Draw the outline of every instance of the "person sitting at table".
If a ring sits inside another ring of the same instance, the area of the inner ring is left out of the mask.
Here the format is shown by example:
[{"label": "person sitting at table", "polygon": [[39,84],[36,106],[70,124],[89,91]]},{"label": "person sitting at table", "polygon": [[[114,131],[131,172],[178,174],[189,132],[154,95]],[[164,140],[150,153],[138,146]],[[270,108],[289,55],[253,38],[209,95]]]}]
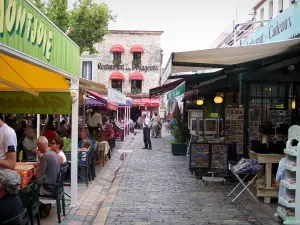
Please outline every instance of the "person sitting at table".
[{"label": "person sitting at table", "polygon": [[7,169],[2,169],[4,170],[0,170],[0,220],[0,224],[1,224],[5,221],[9,220],[23,213],[24,211],[23,205],[17,194],[20,183],[20,177],[15,171]]},{"label": "person sitting at table", "polygon": [[41,195],[52,195],[55,187],[56,181],[60,168],[60,163],[57,154],[52,150],[48,147],[48,141],[46,137],[44,136],[40,136],[37,141],[37,145],[40,152],[43,154],[40,160],[37,177],[38,177],[38,181],[41,185],[40,192]]},{"label": "person sitting at table", "polygon": [[113,127],[113,125],[109,122],[109,118],[106,116],[103,117],[104,126],[103,124],[103,129],[100,133],[101,140],[102,139],[106,141],[108,141],[113,138],[114,138],[115,133]]},{"label": "person sitting at table", "polygon": [[26,136],[22,142],[23,152],[23,159],[29,161],[37,160],[37,154],[38,150],[36,145],[36,141],[35,134],[33,128],[30,127],[25,129],[25,134]]},{"label": "person sitting at table", "polygon": [[78,148],[82,148],[83,146],[83,140],[87,139],[89,140],[89,144],[90,146],[94,146],[94,140],[92,139],[88,136],[88,132],[83,130],[83,131],[80,132],[80,139],[78,143]]},{"label": "person sitting at table", "polygon": [[17,139],[16,133],[14,130],[1,120],[1,115],[0,117],[0,169],[14,169],[16,164],[16,159]]},{"label": "person sitting at table", "polygon": [[64,143],[61,137],[57,137],[55,138],[50,142],[50,146],[53,151],[57,154],[60,162],[60,164],[62,164],[66,162],[67,162],[66,156],[65,155],[63,151],[62,150],[64,146]]},{"label": "person sitting at table", "polygon": [[[77,151],[82,152],[87,152],[90,146],[90,140],[88,139],[84,139],[82,142],[82,148],[81,148]],[[82,154],[80,160],[83,162],[87,161],[86,160],[86,154]]]},{"label": "person sitting at table", "polygon": [[54,138],[58,137],[58,135],[55,131],[55,126],[54,128],[53,122],[49,121],[47,124],[43,133],[43,137],[44,135],[48,140],[50,143]]}]

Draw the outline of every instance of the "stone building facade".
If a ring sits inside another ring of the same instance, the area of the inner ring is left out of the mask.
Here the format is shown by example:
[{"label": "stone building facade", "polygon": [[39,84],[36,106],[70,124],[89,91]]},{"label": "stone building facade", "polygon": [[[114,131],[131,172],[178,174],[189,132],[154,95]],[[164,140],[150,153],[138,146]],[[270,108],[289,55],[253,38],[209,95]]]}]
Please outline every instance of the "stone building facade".
[{"label": "stone building facade", "polygon": [[149,99],[149,89],[159,86],[160,81],[162,57],[161,42],[161,36],[163,32],[159,31],[141,31],[119,30],[110,30],[101,43],[96,44],[96,48],[99,54],[91,55],[84,53],[81,57],[81,74],[83,78],[104,84],[108,87],[111,87],[119,90],[133,99],[133,105],[138,109],[131,113],[135,116],[142,113],[142,110],[147,110],[151,112],[158,111],[159,104],[159,100],[155,99]]}]

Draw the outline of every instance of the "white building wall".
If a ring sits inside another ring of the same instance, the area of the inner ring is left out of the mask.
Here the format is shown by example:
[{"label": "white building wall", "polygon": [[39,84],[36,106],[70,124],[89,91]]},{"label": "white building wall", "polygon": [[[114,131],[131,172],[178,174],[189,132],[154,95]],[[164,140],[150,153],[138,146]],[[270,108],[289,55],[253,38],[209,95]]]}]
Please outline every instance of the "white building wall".
[{"label": "white building wall", "polygon": [[[147,71],[138,71],[144,76],[144,80],[142,83],[142,94],[148,94],[150,89],[159,86],[161,67],[161,36],[162,32],[147,32],[143,33],[142,31],[113,31],[104,37],[104,41],[95,45],[98,52],[96,55],[89,55],[86,53],[82,54],[81,59],[81,67],[83,61],[93,61],[92,73],[93,81],[104,84],[108,87],[111,87],[110,74],[117,70],[112,70],[98,69],[98,65],[113,65],[113,53],[109,52],[111,47],[118,44],[123,46],[125,50],[122,54],[122,63],[125,67],[132,68],[133,55],[130,51],[130,48],[134,45],[141,45],[144,49],[144,53],[142,53],[141,61],[141,65],[146,66],[154,66],[158,68],[157,70]],[[130,74],[137,70],[119,70],[125,77],[122,88],[124,93],[131,93],[131,83],[129,79]]]},{"label": "white building wall", "polygon": [[[273,18],[277,17],[280,13],[279,6],[281,4],[279,4],[281,0],[266,0],[262,5],[258,7],[256,11],[255,20],[257,21],[261,20],[260,15],[261,9],[264,9],[264,20],[270,19],[269,16],[269,12],[270,2],[273,2]],[[291,0],[283,0],[283,11],[287,9],[292,5]]]}]

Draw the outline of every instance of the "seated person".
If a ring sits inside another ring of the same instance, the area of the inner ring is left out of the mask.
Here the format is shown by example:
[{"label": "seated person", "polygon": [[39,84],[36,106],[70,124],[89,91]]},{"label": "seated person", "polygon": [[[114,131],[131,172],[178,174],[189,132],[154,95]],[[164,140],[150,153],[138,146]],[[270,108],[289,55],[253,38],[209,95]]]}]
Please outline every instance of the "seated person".
[{"label": "seated person", "polygon": [[40,194],[43,195],[52,195],[60,169],[60,163],[57,154],[52,150],[48,147],[48,141],[46,137],[42,136],[40,136],[37,141],[37,145],[40,152],[43,154],[40,160],[37,177],[39,178],[39,181],[38,181],[41,185]]},{"label": "seated person", "polygon": [[89,137],[87,131],[81,131],[80,134],[80,139],[78,143],[78,148],[82,148],[83,146],[83,140],[87,140],[85,139],[89,140],[89,146],[94,146],[94,140],[90,138]]},{"label": "seated person", "polygon": [[57,154],[60,162],[60,164],[62,164],[66,162],[67,162],[66,156],[65,155],[63,151],[62,150],[64,146],[64,143],[61,137],[57,137],[53,139],[50,144],[51,149]]},{"label": "seated person", "polygon": [[105,115],[103,119],[104,121],[103,129],[100,134],[100,139],[107,141],[109,141],[109,140],[114,138],[115,134],[113,127],[113,124],[110,123],[108,117],[106,116]]},{"label": "seated person", "polygon": [[20,177],[15,171],[7,169],[1,169],[0,172],[0,210],[1,208],[0,215],[0,224],[1,224],[5,221],[9,220],[23,213],[24,211],[23,205],[21,201],[17,195],[19,184],[20,186]]},{"label": "seated person", "polygon": [[26,160],[31,161],[36,161],[37,159],[37,154],[38,150],[36,145],[36,141],[35,134],[33,128],[30,127],[25,129],[25,135],[26,135],[22,143],[23,151],[23,158],[26,162]]},{"label": "seated person", "polygon": [[[82,148],[81,148],[77,151],[82,152],[87,152],[90,146],[90,140],[86,139],[85,138],[82,142]],[[79,159],[81,162],[85,162],[86,160],[86,153],[81,153],[81,158]]]}]

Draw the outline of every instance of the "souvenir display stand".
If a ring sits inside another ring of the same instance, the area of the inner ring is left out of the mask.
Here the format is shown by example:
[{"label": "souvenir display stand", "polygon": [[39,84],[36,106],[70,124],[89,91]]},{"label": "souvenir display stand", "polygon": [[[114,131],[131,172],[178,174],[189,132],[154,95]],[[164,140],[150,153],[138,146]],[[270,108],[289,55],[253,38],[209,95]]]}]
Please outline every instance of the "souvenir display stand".
[{"label": "souvenir display stand", "polygon": [[[278,201],[280,205],[277,209],[277,214],[282,220],[284,224],[300,224],[300,173],[299,169],[300,163],[300,126],[294,125],[289,128],[288,133],[288,140],[286,144],[286,149],[283,151],[286,155],[286,159],[283,164],[285,168],[285,176],[283,181],[282,179],[280,184],[285,187],[285,196],[278,196]],[[292,147],[292,141],[297,139],[298,143],[297,147]]]}]

